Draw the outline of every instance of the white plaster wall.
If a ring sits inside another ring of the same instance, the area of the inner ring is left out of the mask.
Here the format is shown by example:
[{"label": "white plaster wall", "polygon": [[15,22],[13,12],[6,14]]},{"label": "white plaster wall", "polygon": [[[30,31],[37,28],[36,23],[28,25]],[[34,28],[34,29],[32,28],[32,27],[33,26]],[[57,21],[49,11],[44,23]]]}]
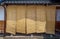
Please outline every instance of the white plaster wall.
[{"label": "white plaster wall", "polygon": [[1,5],[0,8],[0,20],[4,20],[4,9]]},{"label": "white plaster wall", "polygon": [[57,9],[56,14],[57,12],[57,21],[60,21],[60,9]]}]

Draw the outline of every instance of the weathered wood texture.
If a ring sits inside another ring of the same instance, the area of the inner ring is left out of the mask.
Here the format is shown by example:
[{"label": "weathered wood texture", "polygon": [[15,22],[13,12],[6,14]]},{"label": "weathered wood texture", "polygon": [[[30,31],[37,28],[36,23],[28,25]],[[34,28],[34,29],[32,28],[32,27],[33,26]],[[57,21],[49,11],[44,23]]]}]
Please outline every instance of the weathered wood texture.
[{"label": "weathered wood texture", "polygon": [[4,33],[4,21],[0,21],[0,33]]},{"label": "weathered wood texture", "polygon": [[60,21],[56,21],[56,28],[55,26],[57,32],[58,30],[60,33]]}]

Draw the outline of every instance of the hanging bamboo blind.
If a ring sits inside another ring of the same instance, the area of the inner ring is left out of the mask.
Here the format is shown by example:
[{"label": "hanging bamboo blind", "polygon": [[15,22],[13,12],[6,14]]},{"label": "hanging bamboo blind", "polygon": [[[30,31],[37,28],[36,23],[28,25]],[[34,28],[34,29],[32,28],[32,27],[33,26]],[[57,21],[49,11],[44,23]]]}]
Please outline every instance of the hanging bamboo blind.
[{"label": "hanging bamboo blind", "polygon": [[7,24],[6,31],[6,32],[14,34],[17,32],[15,30],[16,26],[16,7],[12,5],[13,6],[7,6],[7,21],[6,26]]},{"label": "hanging bamboo blind", "polygon": [[27,33],[35,33],[36,32],[35,29],[35,22],[36,24],[35,15],[35,6],[33,5],[28,5],[27,8],[27,12],[26,16],[27,14],[26,23],[27,29]]},{"label": "hanging bamboo blind", "polygon": [[37,32],[35,33],[45,33],[54,34],[55,32],[55,11],[56,7],[54,6],[47,6],[37,5],[39,6],[33,5],[26,5],[28,6],[22,5],[15,5],[17,6],[13,5],[9,5],[11,6],[7,6],[7,23],[6,32],[14,34],[17,32],[20,33],[25,33],[26,34],[33,33]]},{"label": "hanging bamboo blind", "polygon": [[46,8],[46,12],[47,20],[46,29],[46,33],[53,34],[55,34],[55,19],[56,11],[56,7],[54,6],[47,6]]},{"label": "hanging bamboo blind", "polygon": [[25,29],[26,25],[25,27],[25,18],[26,20],[25,16],[26,10],[26,6],[22,5],[21,6],[17,6],[17,32],[20,33],[25,33],[26,30]]},{"label": "hanging bamboo blind", "polygon": [[37,16],[36,20],[37,18],[36,24],[37,22],[37,33],[40,33],[45,32],[46,28],[45,30],[46,24],[46,15],[45,10],[45,6],[42,6],[38,5],[37,8]]}]

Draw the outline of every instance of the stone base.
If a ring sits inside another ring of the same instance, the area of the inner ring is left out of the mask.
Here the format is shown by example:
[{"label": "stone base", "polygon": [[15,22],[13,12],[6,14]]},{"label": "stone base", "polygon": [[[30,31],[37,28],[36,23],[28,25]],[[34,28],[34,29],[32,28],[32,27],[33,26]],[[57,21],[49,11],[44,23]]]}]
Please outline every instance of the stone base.
[{"label": "stone base", "polygon": [[4,39],[4,37],[0,37],[0,39]]},{"label": "stone base", "polygon": [[12,36],[10,37],[5,37],[5,39],[43,39],[43,36]]}]

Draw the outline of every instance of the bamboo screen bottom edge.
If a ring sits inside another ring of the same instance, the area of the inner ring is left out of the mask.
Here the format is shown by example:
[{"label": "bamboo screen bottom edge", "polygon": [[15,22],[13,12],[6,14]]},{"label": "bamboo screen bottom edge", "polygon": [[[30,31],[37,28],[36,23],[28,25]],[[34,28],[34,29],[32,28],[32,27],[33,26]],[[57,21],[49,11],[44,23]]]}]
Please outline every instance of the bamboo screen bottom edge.
[{"label": "bamboo screen bottom edge", "polygon": [[30,33],[42,33],[46,32],[44,33],[54,34],[55,32],[55,8],[57,7],[53,6],[47,6],[37,5],[39,6],[33,5],[26,5],[28,6],[22,5],[11,5],[7,6],[7,10],[6,8],[7,12],[7,22],[6,20],[7,24],[6,22],[7,27],[6,28],[6,32],[14,34],[16,34],[16,32],[21,33],[29,34]]}]

